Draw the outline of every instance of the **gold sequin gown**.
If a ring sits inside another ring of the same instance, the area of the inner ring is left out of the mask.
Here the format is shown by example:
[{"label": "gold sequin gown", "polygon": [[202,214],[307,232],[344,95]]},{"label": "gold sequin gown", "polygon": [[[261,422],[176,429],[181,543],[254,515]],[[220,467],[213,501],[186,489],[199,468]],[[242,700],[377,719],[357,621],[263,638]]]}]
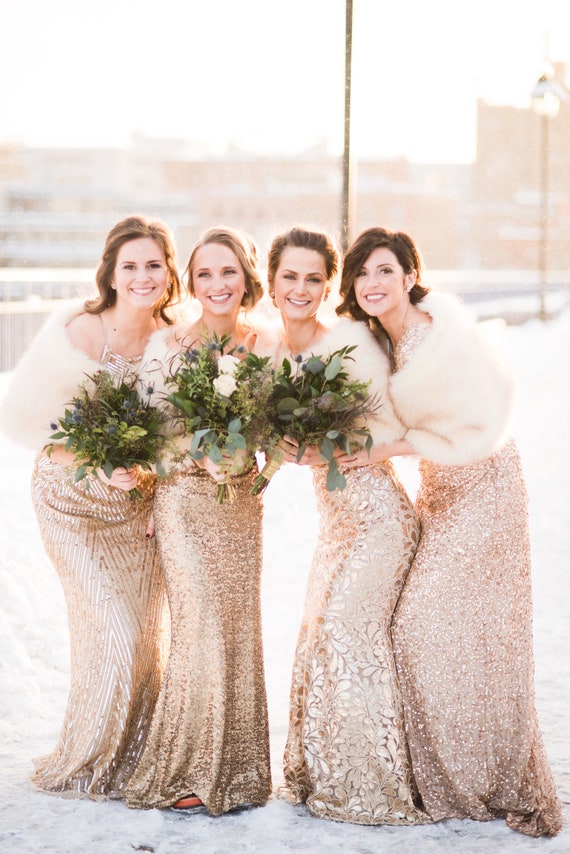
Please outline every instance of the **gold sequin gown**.
[{"label": "gold sequin gown", "polygon": [[210,814],[218,815],[245,804],[263,805],[271,793],[268,723],[262,648],[260,590],[262,558],[262,500],[249,494],[255,473],[251,472],[231,478],[236,490],[235,501],[217,504],[215,481],[205,472],[194,466],[158,485],[155,500],[156,535],[164,569],[173,625],[170,654],[145,751],[125,793],[128,806],[141,808],[168,807],[191,792],[202,800]]},{"label": "gold sequin gown", "polygon": [[[423,527],[421,540],[396,611],[393,626],[394,647],[404,702],[406,725],[414,775],[425,807],[434,820],[456,817],[486,820],[502,816],[512,828],[533,836],[555,834],[561,827],[561,812],[540,734],[534,702],[530,552],[526,490],[519,455],[512,440],[490,458],[464,466],[442,466],[423,459],[420,464],[421,484],[415,507]],[[404,364],[430,327],[426,324],[409,328],[395,352],[396,368]]]},{"label": "gold sequin gown", "polygon": [[308,582],[303,620],[296,649],[291,690],[290,722],[284,760],[284,773],[287,786],[283,794],[295,802],[305,802],[313,816],[358,824],[418,824],[430,819],[415,806],[415,791],[405,737],[402,703],[397,680],[390,633],[391,618],[417,545],[420,529],[410,501],[396,477],[390,462],[346,470],[347,483],[344,491],[326,491],[326,467],[314,469],[314,478],[321,526]]},{"label": "gold sequin gown", "polygon": [[[54,752],[35,761],[34,783],[44,791],[71,797],[120,798],[141,755],[160,685],[163,659],[165,592],[155,541],[144,538],[153,503],[154,475],[142,472],[139,485],[143,500],[132,500],[128,493],[95,479],[76,482],[66,468],[42,453],[37,456],[32,478],[32,499],[45,549],[60,578],[66,602],[70,634],[70,688],[63,724]],[[106,349],[100,361],[112,373],[123,373],[127,363]]]}]

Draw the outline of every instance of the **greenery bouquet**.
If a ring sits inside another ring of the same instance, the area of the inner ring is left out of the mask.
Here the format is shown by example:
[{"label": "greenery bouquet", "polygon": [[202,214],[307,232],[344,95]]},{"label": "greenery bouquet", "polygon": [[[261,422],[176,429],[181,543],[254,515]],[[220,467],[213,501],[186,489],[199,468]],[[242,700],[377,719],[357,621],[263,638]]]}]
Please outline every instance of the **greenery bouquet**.
[{"label": "greenery bouquet", "polygon": [[[113,471],[117,467],[132,468],[136,466],[149,471],[157,462],[166,440],[160,428],[164,419],[162,411],[150,403],[154,388],[148,385],[144,398],[139,392],[140,380],[136,375],[128,374],[118,378],[101,369],[90,376],[79,386],[76,396],[68,403],[63,416],[50,425],[55,432],[49,437],[74,455],[79,464],[75,471],[75,480],[79,481],[90,476],[98,477],[98,470],[102,470],[110,478]],[[130,490],[131,497],[141,498],[139,489]]]},{"label": "greenery bouquet", "polygon": [[198,347],[187,348],[178,354],[165,383],[174,389],[166,398],[178,411],[186,432],[193,435],[188,453],[193,460],[200,460],[207,457],[217,466],[227,465],[227,478],[218,485],[217,499],[220,503],[235,496],[230,477],[244,471],[254,465],[256,449],[268,438],[270,427],[266,413],[267,405],[272,389],[272,373],[268,357],[260,357],[240,347],[225,352],[229,339],[225,336],[204,342]]},{"label": "greenery bouquet", "polygon": [[285,435],[299,444],[297,460],[301,459],[308,445],[316,445],[323,461],[328,464],[326,485],[329,492],[335,489],[344,490],[346,479],[339,469],[334,455],[336,449],[349,453],[358,448],[364,448],[369,451],[372,445],[372,437],[364,425],[364,417],[378,410],[379,402],[368,394],[369,383],[349,379],[346,363],[355,347],[348,346],[334,352],[327,358],[314,354],[304,361],[300,355],[294,361],[294,367],[287,358],[275,372],[273,387],[269,402],[268,417],[271,423],[271,436],[264,449],[267,455],[267,463],[256,479],[252,488],[254,494],[262,493],[283,462],[283,454],[278,444]]}]

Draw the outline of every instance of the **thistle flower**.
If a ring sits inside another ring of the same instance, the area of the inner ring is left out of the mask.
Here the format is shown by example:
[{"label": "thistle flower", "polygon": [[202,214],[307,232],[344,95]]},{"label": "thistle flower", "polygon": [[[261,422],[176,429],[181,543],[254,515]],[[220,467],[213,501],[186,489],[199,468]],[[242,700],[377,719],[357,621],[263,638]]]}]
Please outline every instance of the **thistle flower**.
[{"label": "thistle flower", "polygon": [[[167,442],[160,429],[164,416],[158,409],[139,397],[137,386],[140,380],[135,376],[122,377],[118,379],[101,370],[90,376],[79,388],[63,417],[50,425],[53,431],[51,439],[62,444],[64,448],[74,454],[77,462],[75,477],[77,481],[93,476],[97,478],[100,468],[109,478],[116,467],[150,469],[159,459],[160,452]],[[137,489],[131,491],[131,497],[141,497]]]}]

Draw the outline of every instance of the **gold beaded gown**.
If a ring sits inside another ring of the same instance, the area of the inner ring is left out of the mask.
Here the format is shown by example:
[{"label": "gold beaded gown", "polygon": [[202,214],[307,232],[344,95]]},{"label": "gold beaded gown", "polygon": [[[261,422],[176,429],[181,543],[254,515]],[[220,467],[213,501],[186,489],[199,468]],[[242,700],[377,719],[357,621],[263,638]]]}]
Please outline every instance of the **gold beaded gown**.
[{"label": "gold beaded gown", "polygon": [[[32,479],[32,498],[44,546],[60,578],[66,602],[70,635],[70,685],[66,711],[58,741],[52,753],[35,761],[36,768],[32,780],[40,789],[70,797],[120,798],[141,755],[160,685],[163,661],[165,590],[155,542],[144,537],[152,508],[155,475],[141,473],[139,480],[140,500],[132,500],[128,493],[95,479],[74,482],[74,474],[41,452],[37,457]],[[130,367],[123,359],[106,348],[100,364],[112,373],[121,374]]]},{"label": "gold beaded gown", "polygon": [[219,815],[240,806],[265,804],[271,792],[268,722],[262,647],[260,592],[262,557],[262,499],[249,494],[256,471],[231,478],[236,491],[234,502],[217,503],[217,485],[207,472],[193,466],[158,484],[154,505],[156,536],[165,574],[171,617],[171,650],[146,747],[140,763],[126,790],[126,802],[130,807],[147,808],[167,807],[191,793],[199,797],[211,815]]},{"label": "gold beaded gown", "polygon": [[[313,473],[319,516],[319,533],[308,580],[303,617],[295,654],[290,699],[290,723],[284,758],[285,796],[296,803],[304,802],[315,817],[362,824],[415,824],[430,820],[417,806],[404,729],[403,709],[395,667],[390,632],[391,619],[419,539],[419,525],[411,503],[390,462],[345,470],[346,485],[343,491],[326,491],[326,467],[315,467]],[[343,319],[316,346],[316,352],[328,353],[345,344],[357,345],[348,368],[352,379],[375,379],[369,390],[381,399],[379,414],[368,422],[378,442],[400,436],[404,429],[394,418],[386,393],[388,362],[364,325]]]},{"label": "gold beaded gown", "polygon": [[[425,807],[435,821],[454,817],[487,820],[503,816],[511,827],[532,836],[556,834],[561,826],[561,811],[541,739],[534,702],[531,581],[527,497],[520,458],[512,439],[487,459],[465,465],[443,465],[421,459],[421,484],[415,507],[422,524],[421,540],[394,617],[393,632],[395,656],[403,694],[406,727],[415,778]],[[395,351],[396,369],[401,369],[430,330],[428,323],[408,328]]]}]

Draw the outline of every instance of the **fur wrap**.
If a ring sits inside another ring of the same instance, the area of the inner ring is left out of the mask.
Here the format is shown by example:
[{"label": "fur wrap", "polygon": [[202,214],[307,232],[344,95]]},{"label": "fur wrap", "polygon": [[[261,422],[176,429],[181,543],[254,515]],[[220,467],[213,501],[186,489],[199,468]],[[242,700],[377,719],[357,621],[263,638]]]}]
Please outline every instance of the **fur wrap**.
[{"label": "fur wrap", "polygon": [[[369,394],[376,397],[379,403],[378,411],[373,415],[366,417],[366,425],[372,436],[375,444],[390,443],[403,437],[405,428],[395,415],[388,393],[390,370],[388,359],[365,324],[346,318],[339,318],[332,327],[311,349],[312,354],[327,357],[336,351],[346,346],[356,346],[355,350],[350,354],[351,358],[345,364],[350,379],[356,381],[370,382]],[[254,348],[259,355],[270,355],[279,361],[283,356],[283,333],[281,328],[273,337],[273,347],[269,348],[267,335],[263,336],[263,344]]]},{"label": "fur wrap", "polygon": [[50,315],[17,365],[0,406],[0,428],[14,442],[39,451],[48,443],[52,430],[50,424],[63,414],[66,405],[74,395],[78,386],[85,378],[85,374],[91,374],[100,368],[99,364],[91,359],[83,352],[74,348],[64,328],[69,321],[83,312],[83,299],[57,309]]},{"label": "fur wrap", "polygon": [[515,394],[515,385],[512,375],[478,325],[472,321],[462,303],[453,295],[430,292],[417,307],[432,316],[431,330],[415,349],[405,365],[393,375],[390,381],[390,393],[396,413],[408,429],[405,436],[420,456],[442,465],[465,465],[484,459],[500,448],[507,438]]},{"label": "fur wrap", "polygon": [[[37,334],[17,365],[0,405],[0,430],[14,442],[35,450],[40,450],[50,443],[50,435],[54,432],[50,424],[63,415],[65,409],[86,377],[101,369],[101,364],[73,346],[67,334],[65,327],[73,318],[83,313],[84,300],[76,300],[54,311]],[[165,351],[165,339],[170,331],[168,327],[155,333],[151,338],[147,347],[152,353]],[[146,350],[142,360],[143,366],[147,361]]]}]

